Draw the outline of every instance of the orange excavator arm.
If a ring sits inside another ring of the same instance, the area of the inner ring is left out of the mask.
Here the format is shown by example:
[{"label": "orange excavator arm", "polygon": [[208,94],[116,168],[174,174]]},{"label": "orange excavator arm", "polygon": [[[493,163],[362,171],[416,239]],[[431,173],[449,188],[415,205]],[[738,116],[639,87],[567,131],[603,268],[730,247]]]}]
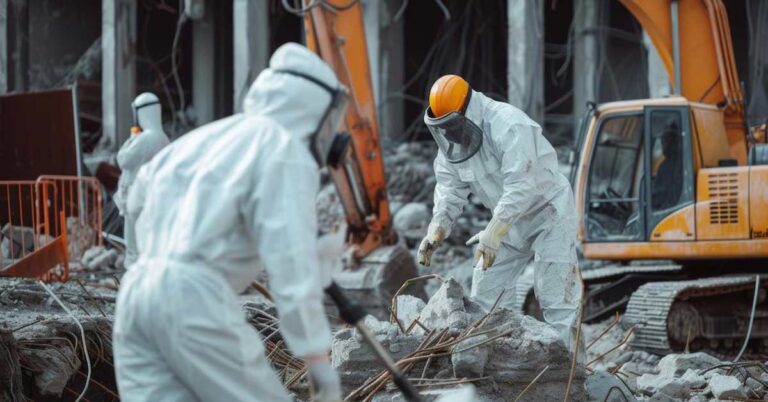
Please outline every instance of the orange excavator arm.
[{"label": "orange excavator arm", "polygon": [[344,208],[348,225],[348,242],[354,249],[354,258],[361,259],[380,246],[396,243],[396,235],[393,230],[387,196],[386,180],[367,51],[361,4],[356,0],[304,0],[304,20],[307,46],[329,64],[340,80],[350,90],[350,101],[345,120],[346,129],[351,143],[335,167],[329,165],[329,170]]},{"label": "orange excavator arm", "polygon": [[[619,0],[623,5],[633,14],[650,38],[658,52],[670,79],[679,94],[691,101],[712,104],[724,109],[729,144],[743,144],[746,131],[744,111],[744,99],[735,62],[731,34],[726,10],[721,0]],[[677,7],[677,21],[679,44],[679,72],[681,85],[675,82],[674,3]]]}]

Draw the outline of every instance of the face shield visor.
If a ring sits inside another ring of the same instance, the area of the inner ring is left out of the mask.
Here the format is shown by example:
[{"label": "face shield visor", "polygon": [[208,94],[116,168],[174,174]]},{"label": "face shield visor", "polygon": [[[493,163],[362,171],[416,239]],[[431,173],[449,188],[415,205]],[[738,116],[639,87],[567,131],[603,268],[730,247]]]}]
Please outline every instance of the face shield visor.
[{"label": "face shield visor", "polygon": [[318,79],[302,73],[290,70],[274,70],[275,72],[293,75],[307,80],[321,87],[329,93],[331,100],[319,123],[317,128],[310,136],[310,149],[317,162],[321,167],[327,164],[331,151],[334,147],[334,143],[339,141],[341,136],[339,131],[339,127],[345,116],[349,100],[347,89],[343,86],[337,88],[333,88]]},{"label": "face shield visor", "polygon": [[482,129],[475,124],[461,113],[457,112],[449,113],[436,119],[429,107],[425,113],[424,121],[442,153],[449,163],[458,163],[466,161],[479,151],[483,140],[483,134]]}]

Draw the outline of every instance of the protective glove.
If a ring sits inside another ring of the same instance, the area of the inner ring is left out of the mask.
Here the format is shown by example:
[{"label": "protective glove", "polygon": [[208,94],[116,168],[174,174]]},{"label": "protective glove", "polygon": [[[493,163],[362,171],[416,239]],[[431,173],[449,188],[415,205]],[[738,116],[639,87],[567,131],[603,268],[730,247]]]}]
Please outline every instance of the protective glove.
[{"label": "protective glove", "polygon": [[475,235],[466,242],[466,245],[478,244],[475,253],[475,264],[477,264],[481,256],[483,260],[482,269],[487,270],[495,261],[501,242],[508,232],[510,228],[509,224],[498,220],[494,217],[490,221],[484,230]]},{"label": "protective glove", "polygon": [[311,401],[318,402],[342,402],[342,391],[339,376],[333,368],[327,358],[318,360],[309,360],[308,365],[308,372],[313,396]]},{"label": "protective glove", "polygon": [[430,224],[428,230],[427,236],[422,241],[418,250],[418,259],[420,264],[424,266],[430,266],[431,258],[434,251],[440,246],[447,236],[447,229],[437,224]]}]

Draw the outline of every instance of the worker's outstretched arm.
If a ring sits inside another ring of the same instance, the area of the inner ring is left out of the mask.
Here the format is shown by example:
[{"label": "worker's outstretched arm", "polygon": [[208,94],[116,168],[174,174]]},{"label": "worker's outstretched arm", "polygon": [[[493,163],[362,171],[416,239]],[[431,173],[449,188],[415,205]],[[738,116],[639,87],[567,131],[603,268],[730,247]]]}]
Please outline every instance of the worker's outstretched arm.
[{"label": "worker's outstretched arm", "polygon": [[434,162],[434,167],[436,178],[436,185],[434,193],[434,203],[432,223],[446,228],[449,233],[455,221],[460,215],[464,206],[467,204],[470,191],[469,185],[460,180],[454,168],[450,166],[441,153],[439,153]]},{"label": "worker's outstretched arm", "polygon": [[[323,305],[323,291],[328,277],[322,275],[318,262],[317,239],[317,223],[315,201],[319,185],[319,171],[307,149],[296,140],[280,146],[259,171],[254,190],[245,206],[244,214],[248,220],[247,224],[253,228],[259,255],[269,275],[271,291],[279,313],[281,331],[288,346],[295,355],[303,357],[327,355],[331,342],[331,333]],[[289,151],[282,146],[295,148]]]},{"label": "worker's outstretched arm", "polygon": [[469,185],[459,180],[458,175],[439,152],[434,163],[434,168],[437,182],[434,193],[434,201],[433,216],[429,226],[427,236],[423,239],[418,251],[418,258],[420,265],[430,266],[432,253],[437,249],[448,236],[455,221],[461,213],[464,206],[467,202],[470,191]]}]

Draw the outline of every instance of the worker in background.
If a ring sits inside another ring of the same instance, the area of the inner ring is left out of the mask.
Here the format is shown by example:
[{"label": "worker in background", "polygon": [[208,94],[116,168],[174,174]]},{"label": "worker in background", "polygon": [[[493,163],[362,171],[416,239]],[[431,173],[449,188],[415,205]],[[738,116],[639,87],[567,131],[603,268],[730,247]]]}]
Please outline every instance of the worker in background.
[{"label": "worker in background", "polygon": [[[117,162],[122,171],[118,183],[118,189],[114,197],[114,201],[124,219],[124,236],[126,240],[136,238],[133,234],[136,218],[127,214],[126,203],[127,197],[134,182],[139,169],[165,147],[169,144],[169,140],[162,127],[162,115],[160,101],[153,93],[145,92],[136,97],[132,104],[134,122],[129,139],[122,145],[117,155]],[[130,267],[136,260],[137,256],[136,243],[127,240],[126,245],[125,267]]]},{"label": "worker in background", "polygon": [[125,276],[118,294],[114,332],[114,354],[117,384],[123,401],[292,401],[268,362],[259,334],[247,323],[237,296],[253,282],[262,266],[266,269],[280,321],[280,331],[291,352],[306,361],[315,401],[341,401],[340,380],[328,361],[332,336],[323,305],[323,290],[331,280],[319,269],[315,201],[320,182],[319,172],[346,108],[347,92],[330,68],[318,57],[300,44],[282,45],[271,58],[268,68],[260,73],[246,95],[243,112],[208,124],[182,136],[141,169],[127,207],[137,218],[139,260]]},{"label": "worker in background", "polygon": [[418,251],[419,263],[429,266],[432,253],[448,237],[471,193],[494,213],[485,229],[470,239],[467,244],[477,244],[471,294],[475,301],[488,310],[504,290],[499,306],[511,308],[515,305],[515,282],[528,264],[533,262],[535,279],[534,290],[546,321],[555,327],[568,347],[573,350],[582,289],[576,254],[576,213],[572,190],[567,179],[559,172],[556,152],[542,134],[540,126],[520,110],[506,103],[495,101],[472,89],[460,76],[446,75],[437,80],[432,87],[424,120],[440,149],[434,163],[437,182],[434,194],[433,218]]}]

